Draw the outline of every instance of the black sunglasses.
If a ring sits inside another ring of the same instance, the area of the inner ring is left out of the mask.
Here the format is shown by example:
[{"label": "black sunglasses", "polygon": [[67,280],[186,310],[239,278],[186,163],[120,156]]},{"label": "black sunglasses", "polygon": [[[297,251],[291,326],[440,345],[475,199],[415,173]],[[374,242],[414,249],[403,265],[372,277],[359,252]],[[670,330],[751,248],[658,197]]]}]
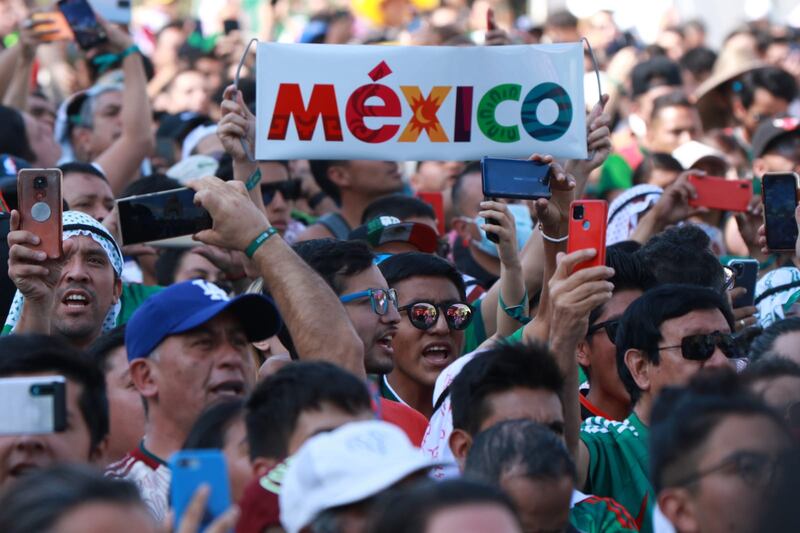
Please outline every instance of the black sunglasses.
[{"label": "black sunglasses", "polygon": [[716,347],[719,347],[723,353],[728,358],[737,358],[742,357],[740,349],[735,337],[733,335],[717,331],[709,334],[700,334],[688,336],[683,338],[680,345],[673,346],[659,347],[659,351],[663,350],[680,348],[682,356],[685,360],[700,361],[706,361],[712,357]]},{"label": "black sunglasses", "polygon": [[593,336],[598,330],[604,329],[609,340],[614,345],[619,325],[619,318],[617,318],[594,324],[588,328],[587,334],[587,338]]},{"label": "black sunglasses", "polygon": [[290,179],[288,180],[270,183],[261,183],[261,191],[264,204],[267,205],[271,203],[277,192],[280,192],[285,200],[298,200],[301,196],[301,179]]},{"label": "black sunglasses", "polygon": [[412,325],[416,328],[422,330],[427,330],[435,326],[438,321],[440,309],[443,313],[448,327],[452,330],[463,330],[467,328],[471,322],[473,314],[471,308],[466,303],[442,303],[438,304],[426,301],[418,301],[399,308],[399,311],[406,313]]}]

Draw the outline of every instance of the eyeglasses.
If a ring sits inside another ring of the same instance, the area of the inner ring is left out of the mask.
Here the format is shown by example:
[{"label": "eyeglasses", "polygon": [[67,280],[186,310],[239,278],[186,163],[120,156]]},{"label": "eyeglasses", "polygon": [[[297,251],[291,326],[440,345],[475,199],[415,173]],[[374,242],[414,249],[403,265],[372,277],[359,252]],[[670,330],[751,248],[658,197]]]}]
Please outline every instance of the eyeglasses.
[{"label": "eyeglasses", "polygon": [[270,183],[261,183],[261,191],[264,204],[267,205],[272,202],[277,192],[280,192],[285,200],[295,200],[301,197],[301,179],[290,179],[288,180]]},{"label": "eyeglasses", "polygon": [[403,311],[407,313],[409,320],[414,327],[421,330],[427,330],[435,326],[438,321],[440,309],[443,313],[447,324],[450,330],[463,330],[467,328],[471,322],[472,318],[472,310],[468,304],[456,302],[454,303],[436,303],[425,301],[418,301],[399,308],[399,311]]},{"label": "eyeglasses", "polygon": [[739,451],[722,460],[719,464],[706,470],[695,473],[674,484],[678,486],[684,486],[694,483],[707,476],[725,470],[732,470],[747,484],[753,486],[763,486],[771,480],[775,472],[780,457],[763,453],[751,451]]},{"label": "eyeglasses", "polygon": [[593,325],[588,328],[587,334],[587,338],[593,336],[598,330],[604,329],[610,342],[615,345],[615,341],[619,325],[619,318],[598,323]]},{"label": "eyeglasses", "polygon": [[695,361],[705,361],[711,358],[717,346],[727,358],[737,358],[741,357],[741,352],[734,336],[733,335],[717,331],[709,334],[700,334],[688,336],[683,338],[680,345],[673,346],[659,347],[659,351],[663,350],[680,348],[683,359]]},{"label": "eyeglasses", "polygon": [[365,298],[369,298],[373,312],[381,316],[388,313],[390,302],[397,310],[398,303],[397,293],[395,289],[370,289],[340,296],[340,301],[344,304]]}]

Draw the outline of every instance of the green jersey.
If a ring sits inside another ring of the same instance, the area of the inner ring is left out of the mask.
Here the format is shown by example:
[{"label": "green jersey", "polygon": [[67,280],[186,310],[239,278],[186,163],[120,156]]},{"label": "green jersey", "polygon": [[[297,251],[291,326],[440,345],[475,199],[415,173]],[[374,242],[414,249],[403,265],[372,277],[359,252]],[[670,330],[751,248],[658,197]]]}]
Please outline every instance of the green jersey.
[{"label": "green jersey", "polygon": [[583,490],[588,493],[613,498],[625,507],[643,533],[652,533],[652,515],[655,503],[655,494],[648,475],[649,459],[648,444],[649,430],[641,421],[635,413],[622,422],[611,421],[601,417],[593,417],[583,421],[580,438],[587,448],[590,456],[587,480]]},{"label": "green jersey", "polygon": [[639,529],[635,521],[622,505],[610,498],[603,498],[595,496],[589,496],[574,505],[570,511],[570,522],[575,528],[584,533],[623,533],[638,532]]}]

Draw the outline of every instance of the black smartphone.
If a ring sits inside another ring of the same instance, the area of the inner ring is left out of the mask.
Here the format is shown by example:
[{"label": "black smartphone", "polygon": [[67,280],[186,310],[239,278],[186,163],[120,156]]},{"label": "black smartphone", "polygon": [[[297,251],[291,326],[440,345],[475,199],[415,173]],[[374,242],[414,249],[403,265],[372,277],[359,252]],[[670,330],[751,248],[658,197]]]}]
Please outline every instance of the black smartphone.
[{"label": "black smartphone", "polygon": [[76,41],[83,50],[88,50],[108,41],[108,37],[104,29],[99,23],[91,6],[87,0],[58,0],[58,7],[72,30]]},{"label": "black smartphone", "polygon": [[121,235],[124,244],[153,243],[174,246],[187,246],[198,245],[189,237],[202,230],[212,228],[212,219],[207,211],[193,202],[195,191],[186,188],[136,196],[120,199],[117,203],[119,210]]},{"label": "black smartphone", "polygon": [[733,300],[732,304],[734,308],[748,307],[753,306],[755,297],[755,290],[759,267],[758,261],[753,259],[733,259],[728,262],[728,266],[733,270],[735,275],[734,288],[739,287],[744,287],[747,291],[745,294]]},{"label": "black smartphone", "polygon": [[798,234],[798,230],[794,215],[797,204],[797,193],[798,175],[794,173],[766,173],[762,179],[763,192],[762,196],[767,245],[768,249],[772,251],[794,251]]},{"label": "black smartphone", "polygon": [[481,161],[483,193],[486,197],[499,198],[527,199],[550,198],[551,194],[549,185],[551,174],[551,165],[536,161],[483,157]]},{"label": "black smartphone", "polygon": [[224,35],[228,35],[234,31],[240,30],[240,25],[238,19],[226,19],[223,22]]}]

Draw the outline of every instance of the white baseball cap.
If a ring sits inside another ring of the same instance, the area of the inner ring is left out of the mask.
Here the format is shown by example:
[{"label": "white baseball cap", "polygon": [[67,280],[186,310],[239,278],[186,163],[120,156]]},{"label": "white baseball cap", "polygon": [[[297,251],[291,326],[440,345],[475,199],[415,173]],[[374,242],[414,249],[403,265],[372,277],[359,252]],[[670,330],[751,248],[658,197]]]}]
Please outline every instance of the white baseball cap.
[{"label": "white baseball cap", "polygon": [[288,467],[282,482],[279,498],[280,506],[280,520],[287,533],[297,533],[304,527],[311,523],[318,514],[328,509],[358,502],[378,494],[413,473],[428,469],[439,464],[425,456],[421,450],[413,446],[404,432],[394,425],[382,421],[374,420],[349,423],[331,432],[320,434],[308,440],[288,462]]}]

